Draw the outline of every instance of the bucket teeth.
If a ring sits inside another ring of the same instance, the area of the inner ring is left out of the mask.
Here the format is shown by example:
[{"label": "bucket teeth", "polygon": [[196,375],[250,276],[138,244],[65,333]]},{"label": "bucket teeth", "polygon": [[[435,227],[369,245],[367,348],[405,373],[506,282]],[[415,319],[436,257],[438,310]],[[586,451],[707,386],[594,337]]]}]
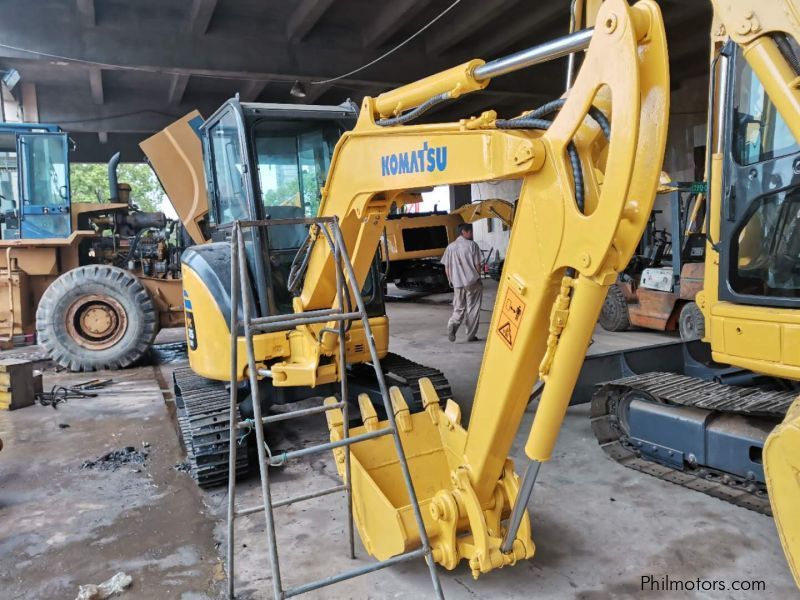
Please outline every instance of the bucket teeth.
[{"label": "bucket teeth", "polygon": [[[341,409],[332,409],[325,412],[328,428],[332,432],[335,430],[341,433],[343,426],[343,414]],[[328,406],[332,406],[338,404],[338,399],[334,397],[328,397],[324,399],[323,405]]]},{"label": "bucket teeth", "polygon": [[367,432],[375,431],[378,427],[378,419],[376,411],[369,397],[365,392],[358,395],[358,402],[363,424]]},{"label": "bucket teeth", "polygon": [[389,394],[393,412],[399,429],[403,432],[410,432],[413,428],[411,416],[408,405],[405,400],[400,389],[396,386],[390,387]]},{"label": "bucket teeth", "polygon": [[421,378],[419,381],[420,392],[423,407],[430,417],[434,425],[438,424],[440,410],[439,397],[430,379],[428,378]]},{"label": "bucket teeth", "polygon": [[450,423],[448,427],[452,428],[460,425],[461,421],[461,411],[460,407],[457,403],[450,399],[448,399],[446,405],[445,411],[445,415]]},{"label": "bucket teeth", "polygon": [[[343,414],[340,408],[327,410],[325,413],[330,436],[330,441],[335,442],[344,438],[344,419]],[[345,452],[343,448],[334,448],[333,453],[339,475],[344,477],[344,472]],[[324,406],[334,406],[340,403],[336,397],[328,397],[324,399]]]},{"label": "bucket teeth", "polygon": [[440,400],[436,391],[430,379],[428,378],[420,378],[419,383],[420,391],[422,400],[423,408],[427,409],[429,405],[436,404],[438,405]]}]

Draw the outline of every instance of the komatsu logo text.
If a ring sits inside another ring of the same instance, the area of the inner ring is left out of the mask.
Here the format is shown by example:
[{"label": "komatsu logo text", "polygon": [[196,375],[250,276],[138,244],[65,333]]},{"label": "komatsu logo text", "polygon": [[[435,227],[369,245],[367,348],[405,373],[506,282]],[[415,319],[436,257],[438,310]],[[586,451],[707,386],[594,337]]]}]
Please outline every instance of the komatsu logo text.
[{"label": "komatsu logo text", "polygon": [[381,156],[381,172],[382,176],[441,171],[445,171],[447,167],[447,146],[432,147],[425,141],[420,149]]}]

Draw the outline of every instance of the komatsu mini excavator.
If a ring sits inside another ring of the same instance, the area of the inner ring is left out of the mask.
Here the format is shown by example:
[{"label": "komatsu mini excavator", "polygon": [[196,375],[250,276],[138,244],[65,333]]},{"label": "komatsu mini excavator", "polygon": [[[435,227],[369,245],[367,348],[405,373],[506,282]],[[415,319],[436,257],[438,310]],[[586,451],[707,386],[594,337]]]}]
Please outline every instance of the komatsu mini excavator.
[{"label": "komatsu mini excavator", "polygon": [[[415,550],[449,570],[466,560],[474,577],[534,556],[535,548],[527,509],[538,471],[551,455],[606,293],[632,256],[650,216],[664,156],[670,88],[667,48],[661,12],[654,1],[606,0],[582,31],[489,63],[477,59],[373,98],[365,97],[355,127],[342,136],[332,153],[317,217],[336,221],[353,267],[349,277],[353,289],[368,289],[384,224],[393,206],[402,206],[416,189],[516,177],[523,181],[468,428],[461,427],[459,407],[422,377],[419,390],[424,411],[411,411],[402,394],[392,390],[388,424],[398,428],[421,517],[403,487],[408,474],[389,437],[375,437],[386,428],[366,395],[358,398],[364,424],[348,433],[365,439],[351,447],[354,519],[365,548],[381,560]],[[221,364],[234,348],[241,358],[245,339],[226,322],[232,313],[223,272],[226,261],[198,248],[184,254],[183,272],[192,369],[222,380],[230,367],[236,380],[260,380],[270,392],[337,382],[351,360],[369,360],[357,349],[360,344],[384,349],[387,332],[378,317],[373,326],[374,346],[355,320],[345,340],[333,323],[317,323],[326,310],[340,315],[348,295],[337,282],[334,252],[326,226],[314,226],[301,244],[304,276],[294,298],[277,291],[262,270],[289,262],[251,228],[244,234],[258,302],[265,308],[284,298],[297,326],[257,336],[248,360]],[[789,378],[800,378],[796,348],[800,321],[791,304],[797,254],[778,253],[779,261],[759,260],[751,246],[732,263],[741,286],[735,299],[718,296],[710,271],[728,277],[724,253],[712,249],[701,306],[706,311],[716,359]],[[798,10],[794,2],[763,0],[748,11],[732,0],[714,0],[719,21],[759,80],[792,133],[789,142],[800,139],[800,98],[797,63],[787,51],[797,39]],[[409,124],[434,104],[485,88],[494,77],[585,50],[582,64],[566,97],[512,118],[500,118],[494,110],[455,123]],[[796,577],[800,560],[798,462],[800,407],[795,407],[783,425],[772,432],[764,454],[769,490],[784,547]],[[233,210],[232,193],[255,175],[242,165],[241,112],[229,111],[207,127],[212,166],[231,160],[238,175],[217,211]],[[735,194],[723,194],[723,159],[715,153],[709,245],[737,247],[742,235],[720,222],[732,201],[757,192],[746,176]],[[525,450],[528,459],[521,479],[508,456],[536,380],[545,382]],[[770,207],[793,197],[789,181],[748,165],[775,197]],[[346,435],[345,416],[331,397],[327,414],[332,442]],[[769,246],[791,242],[791,230],[770,238]],[[334,449],[340,473],[344,473],[344,447]],[[762,310],[752,300],[776,289]],[[235,211],[226,218],[245,221],[255,215]],[[779,223],[791,222],[786,209],[774,211]],[[347,343],[346,359],[337,360],[339,342]],[[772,212],[763,214],[755,228],[762,231]],[[266,461],[261,448],[262,487]],[[754,279],[774,272],[758,286]]]},{"label": "komatsu mini excavator", "polygon": [[[287,224],[248,233],[248,262],[256,280],[254,301],[261,316],[292,313],[298,260],[308,252],[308,227],[291,220],[316,215],[333,151],[342,134],[354,125],[358,110],[352,103],[330,106],[242,103],[232,98],[205,121],[195,111],[141,144],[172,202],[186,215],[187,231],[195,244],[183,260],[182,272],[188,274],[192,280],[183,284],[190,367],[174,372],[178,420],[192,475],[202,488],[226,482],[229,473],[227,438],[229,421],[225,383],[229,378],[228,365],[219,358],[231,354],[228,340],[230,300],[230,225],[237,220],[259,219],[284,220]],[[417,381],[420,377],[430,378],[443,395],[451,392],[444,374],[388,351],[388,320],[385,310],[380,261],[374,248],[361,287],[380,354],[382,369],[399,385],[412,407],[422,403]],[[277,387],[265,379],[260,397],[264,407],[331,392],[337,376],[329,367],[322,367],[299,388]],[[356,323],[348,331],[348,360],[354,392],[379,394],[372,370],[359,368],[369,357],[363,329]],[[284,331],[257,335],[256,344],[261,361],[279,360],[297,351]],[[252,401],[246,388],[241,394],[241,419],[252,418]],[[237,452],[237,472],[247,470],[248,452]],[[420,201],[419,193],[405,196],[407,202]]]}]

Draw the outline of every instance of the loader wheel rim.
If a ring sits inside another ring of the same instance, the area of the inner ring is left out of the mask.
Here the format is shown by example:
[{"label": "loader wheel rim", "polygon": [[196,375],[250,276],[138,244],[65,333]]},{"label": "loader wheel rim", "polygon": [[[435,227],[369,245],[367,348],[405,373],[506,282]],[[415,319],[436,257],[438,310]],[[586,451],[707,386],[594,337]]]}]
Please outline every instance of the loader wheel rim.
[{"label": "loader wheel rim", "polygon": [[126,312],[121,304],[115,299],[105,294],[84,296],[72,303],[67,311],[66,320],[66,327],[69,334],[80,346],[93,350],[102,350],[113,346],[123,337],[127,329],[128,321]]}]

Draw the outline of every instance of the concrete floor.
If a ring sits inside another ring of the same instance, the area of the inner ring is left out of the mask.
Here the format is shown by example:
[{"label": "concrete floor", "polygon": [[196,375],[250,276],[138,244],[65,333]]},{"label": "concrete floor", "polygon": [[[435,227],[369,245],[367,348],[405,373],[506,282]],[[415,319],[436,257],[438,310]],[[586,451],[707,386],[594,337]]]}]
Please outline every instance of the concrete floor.
[{"label": "concrete floor", "polygon": [[[125,598],[180,598],[188,600],[222,597],[221,555],[225,544],[225,492],[199,492],[186,475],[171,468],[182,459],[169,410],[159,392],[176,362],[156,367],[145,367],[111,375],[118,383],[94,399],[71,400],[56,410],[38,406],[0,415],[0,435],[7,446],[0,453],[0,598],[75,598],[79,583],[98,583],[123,569],[135,578]],[[660,596],[640,591],[641,576],[725,581],[758,579],[766,582],[766,592],[718,592],[683,596],[694,598],[789,598],[797,595],[771,519],[623,468],[607,458],[593,439],[586,405],[570,408],[552,461],[543,468],[530,507],[537,551],[533,559],[474,581],[466,567],[440,573],[447,598],[619,598]],[[275,510],[285,588],[370,561],[357,539],[355,562],[348,559],[343,495],[335,495]],[[444,330],[449,311],[446,295],[417,303],[390,303],[393,351],[445,371],[467,420],[484,344],[447,341]],[[420,561],[378,572],[307,596],[313,598],[428,598],[431,590],[426,567]],[[271,598],[263,516],[256,514],[236,522],[236,562],[238,598]],[[325,454],[274,471],[274,497],[278,499],[338,482],[331,457]],[[150,461],[142,470],[90,471],[79,469],[82,462],[124,445],[141,446],[149,442]],[[294,421],[273,444],[284,448],[318,442],[328,437],[323,417]],[[597,331],[591,353],[664,341],[664,336],[643,332],[613,334]],[[260,503],[258,476],[242,481],[237,488],[239,503],[244,507]],[[512,455],[522,465],[522,446],[534,414],[528,412]],[[491,313],[486,310],[479,335],[484,338]],[[484,306],[490,309],[495,286],[489,285]],[[71,375],[71,381],[86,381],[86,375]],[[50,382],[65,376],[49,373]],[[682,597],[668,592],[660,597]]]}]

